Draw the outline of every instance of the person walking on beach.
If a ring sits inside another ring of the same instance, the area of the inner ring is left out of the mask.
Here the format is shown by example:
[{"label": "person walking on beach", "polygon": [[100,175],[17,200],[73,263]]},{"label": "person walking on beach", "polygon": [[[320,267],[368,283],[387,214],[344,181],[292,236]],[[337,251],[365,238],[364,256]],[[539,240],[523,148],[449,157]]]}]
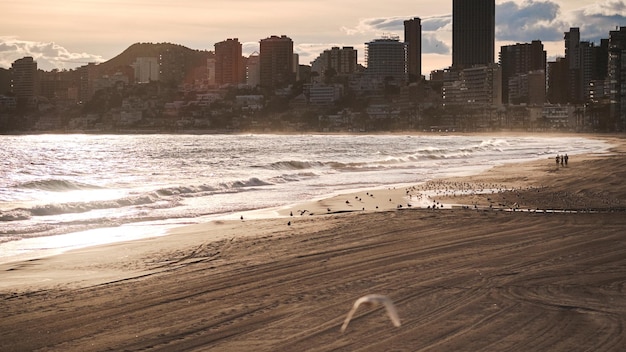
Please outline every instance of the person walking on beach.
[{"label": "person walking on beach", "polygon": [[565,166],[567,166],[569,157],[568,156],[566,153],[563,157]]},{"label": "person walking on beach", "polygon": [[560,162],[560,157],[558,154],[556,157],[556,162],[557,168]]}]

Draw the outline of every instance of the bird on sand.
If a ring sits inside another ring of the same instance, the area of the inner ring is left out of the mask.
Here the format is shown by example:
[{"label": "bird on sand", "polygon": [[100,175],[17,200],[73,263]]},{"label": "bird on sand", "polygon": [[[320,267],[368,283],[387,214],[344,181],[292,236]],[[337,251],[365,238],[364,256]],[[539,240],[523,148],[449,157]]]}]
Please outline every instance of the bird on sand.
[{"label": "bird on sand", "polygon": [[386,310],[387,314],[391,320],[394,326],[398,327],[401,325],[399,317],[396,309],[392,301],[387,297],[383,295],[375,294],[368,294],[356,300],[352,308],[349,312],[341,328],[342,334],[346,329],[352,317],[360,305],[362,304],[366,305],[383,304]]}]

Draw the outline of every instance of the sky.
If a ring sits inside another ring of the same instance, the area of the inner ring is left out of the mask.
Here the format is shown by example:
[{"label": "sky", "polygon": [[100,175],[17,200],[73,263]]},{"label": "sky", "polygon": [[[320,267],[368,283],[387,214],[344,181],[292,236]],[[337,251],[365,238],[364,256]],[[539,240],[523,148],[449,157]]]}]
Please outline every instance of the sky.
[{"label": "sky", "polygon": [[[12,62],[25,56],[33,56],[42,70],[71,69],[92,62],[102,62],[113,58],[134,43],[143,42],[180,44],[193,49],[213,51],[215,43],[231,38],[238,38],[242,45],[245,57],[258,50],[260,40],[275,35],[286,35],[294,41],[294,52],[298,53],[300,64],[308,65],[322,52],[333,47],[353,46],[358,50],[358,62],[364,64],[365,43],[386,36],[397,36],[403,41],[403,20],[418,17],[422,20],[422,73],[428,77],[430,71],[451,66],[452,46],[452,0],[315,0],[56,0],[0,0],[1,17],[0,26],[0,67],[9,68]],[[563,35],[571,27],[579,27],[582,40],[599,43],[600,38],[608,38],[608,32],[626,24],[626,0],[496,0],[496,59],[501,46],[541,39],[550,61],[564,54]]]}]

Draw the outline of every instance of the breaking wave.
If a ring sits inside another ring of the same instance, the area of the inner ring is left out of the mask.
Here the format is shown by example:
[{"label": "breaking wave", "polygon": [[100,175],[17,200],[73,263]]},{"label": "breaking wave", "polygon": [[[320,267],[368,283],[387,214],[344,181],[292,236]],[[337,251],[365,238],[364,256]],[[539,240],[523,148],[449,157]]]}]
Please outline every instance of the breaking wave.
[{"label": "breaking wave", "polygon": [[61,192],[79,190],[100,189],[104,188],[99,186],[78,182],[59,179],[46,179],[44,180],[31,181],[23,183],[17,185],[16,188],[28,189],[32,189],[56,192]]}]

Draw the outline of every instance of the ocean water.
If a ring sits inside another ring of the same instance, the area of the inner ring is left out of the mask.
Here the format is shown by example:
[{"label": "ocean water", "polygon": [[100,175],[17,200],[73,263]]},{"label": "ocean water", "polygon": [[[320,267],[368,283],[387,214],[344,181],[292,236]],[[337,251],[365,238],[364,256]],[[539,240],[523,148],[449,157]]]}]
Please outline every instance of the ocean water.
[{"label": "ocean water", "polygon": [[216,217],[237,218],[244,211],[277,207],[348,191],[419,183],[443,176],[475,174],[497,164],[553,157],[558,154],[606,153],[610,145],[602,141],[577,137],[421,135],[30,135],[26,136],[0,136],[0,261],[17,257],[160,234],[169,227],[206,221]]}]

